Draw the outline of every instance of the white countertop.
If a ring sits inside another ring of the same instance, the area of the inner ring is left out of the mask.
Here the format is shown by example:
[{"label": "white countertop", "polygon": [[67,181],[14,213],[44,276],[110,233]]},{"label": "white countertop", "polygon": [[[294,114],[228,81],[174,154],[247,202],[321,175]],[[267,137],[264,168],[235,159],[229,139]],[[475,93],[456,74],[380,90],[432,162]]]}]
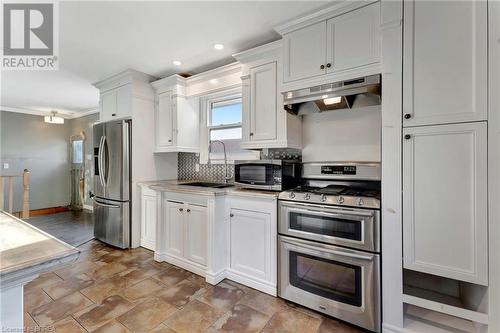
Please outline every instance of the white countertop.
[{"label": "white countertop", "polygon": [[28,274],[37,274],[43,270],[61,263],[76,260],[79,254],[79,250],[72,246],[67,244],[15,217],[0,210],[0,277],[2,280],[2,288],[9,279],[9,278],[22,276],[24,272]]},{"label": "white countertop", "polygon": [[196,186],[184,185],[187,183],[196,182],[194,181],[164,180],[160,180],[158,181],[151,181],[139,182],[139,186],[145,186],[156,191],[179,192],[198,195],[218,196],[219,195],[234,195],[254,197],[273,198],[277,198],[280,192],[249,189],[245,189],[234,186],[223,188],[200,187]]}]

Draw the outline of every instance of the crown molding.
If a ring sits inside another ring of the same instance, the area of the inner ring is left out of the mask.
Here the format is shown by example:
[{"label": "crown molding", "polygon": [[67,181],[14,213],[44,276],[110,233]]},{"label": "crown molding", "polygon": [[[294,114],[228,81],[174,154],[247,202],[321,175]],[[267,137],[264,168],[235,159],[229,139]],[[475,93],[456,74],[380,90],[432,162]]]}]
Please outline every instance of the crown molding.
[{"label": "crown molding", "polygon": [[97,82],[93,83],[93,87],[94,86],[102,91],[106,90],[111,89],[118,85],[122,85],[135,82],[149,83],[153,81],[157,80],[157,78],[153,76],[131,69],[126,70]]},{"label": "crown molding", "polygon": [[287,21],[274,27],[274,30],[280,34],[283,35],[298,29],[335,17],[368,5],[380,0],[336,0],[333,4],[316,11],[295,18]]},{"label": "crown molding", "polygon": [[279,54],[282,46],[282,39],[259,46],[232,55],[238,62],[243,63],[249,62],[254,60],[259,59],[267,55]]},{"label": "crown molding", "polygon": [[[44,111],[35,109],[25,108],[12,107],[0,105],[0,112],[10,112],[17,113],[34,115],[41,116],[45,116],[50,115],[52,111]],[[74,119],[97,113],[100,111],[96,108],[86,110],[82,111],[77,111],[57,110],[57,115],[65,119]]]},{"label": "crown molding", "polygon": [[186,79],[186,84],[193,84],[213,79],[217,79],[222,77],[236,73],[241,73],[241,64],[238,62],[233,62],[233,63],[200,73],[187,78]]}]

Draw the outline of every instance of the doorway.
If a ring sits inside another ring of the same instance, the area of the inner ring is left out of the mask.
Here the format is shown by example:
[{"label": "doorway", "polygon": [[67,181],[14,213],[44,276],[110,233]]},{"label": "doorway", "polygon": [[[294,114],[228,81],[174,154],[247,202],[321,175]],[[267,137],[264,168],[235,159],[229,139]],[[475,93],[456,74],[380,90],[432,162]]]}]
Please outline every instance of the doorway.
[{"label": "doorway", "polygon": [[83,209],[84,196],[85,190],[85,158],[84,160],[85,152],[85,135],[83,131],[79,134],[71,137],[70,141],[71,145],[70,154],[71,163],[70,174],[71,198],[70,203],[70,208],[73,210],[79,210]]}]

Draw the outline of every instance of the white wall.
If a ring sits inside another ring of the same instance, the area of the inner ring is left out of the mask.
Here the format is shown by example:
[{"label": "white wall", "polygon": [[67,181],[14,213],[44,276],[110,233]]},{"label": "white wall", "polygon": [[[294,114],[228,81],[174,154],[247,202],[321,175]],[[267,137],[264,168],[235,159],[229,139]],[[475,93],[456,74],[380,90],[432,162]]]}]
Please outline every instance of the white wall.
[{"label": "white wall", "polygon": [[380,162],[381,158],[381,113],[380,106],[368,108],[336,111],[331,111],[303,116],[303,145],[302,158],[304,162],[335,161],[361,161]]}]

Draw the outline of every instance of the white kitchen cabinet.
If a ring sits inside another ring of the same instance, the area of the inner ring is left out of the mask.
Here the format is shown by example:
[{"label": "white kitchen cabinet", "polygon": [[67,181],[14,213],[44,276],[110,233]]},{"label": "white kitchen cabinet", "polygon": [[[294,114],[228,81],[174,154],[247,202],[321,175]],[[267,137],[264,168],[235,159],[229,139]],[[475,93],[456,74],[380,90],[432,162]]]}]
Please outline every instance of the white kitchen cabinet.
[{"label": "white kitchen cabinet", "polygon": [[[331,11],[318,16],[318,22],[314,22],[314,18],[307,20],[288,23],[276,28],[283,36],[283,79],[285,83],[296,81],[314,82],[308,85],[324,83],[367,75],[375,74],[381,70],[369,65],[380,64],[380,2],[375,2],[368,5],[354,2],[344,2],[346,3],[333,5]],[[294,89],[300,88],[296,84],[285,84]]]},{"label": "white kitchen cabinet", "polygon": [[284,82],[302,79],[325,74],[327,61],[326,58],[327,36],[326,21],[322,21],[291,32],[283,36],[284,48]]},{"label": "white kitchen cabinet", "polygon": [[191,261],[205,266],[207,257],[207,208],[202,206],[194,205],[187,205],[184,216],[185,232],[185,257]]},{"label": "white kitchen cabinet", "polygon": [[277,282],[276,273],[277,260],[276,243],[277,234],[276,199],[274,198],[268,199],[231,197],[230,202],[229,238],[230,240],[229,250],[230,256],[228,272],[228,278],[247,285],[262,291],[275,295]]},{"label": "white kitchen cabinet", "polygon": [[233,55],[242,65],[242,100],[243,112],[241,148],[246,149],[279,148],[302,148],[302,128],[301,119],[286,112],[283,107],[283,97],[280,92],[282,75],[281,54],[282,42],[278,41]]},{"label": "white kitchen cabinet", "polygon": [[101,92],[100,99],[100,121],[106,121],[128,117],[132,116],[132,84],[127,84],[122,86],[109,90]]},{"label": "white kitchen cabinet", "polygon": [[405,1],[404,21],[403,100],[404,127],[486,120],[487,116],[487,49],[487,20],[487,1],[412,1]]},{"label": "white kitchen cabinet", "polygon": [[156,234],[157,212],[157,201],[156,192],[145,187],[142,187],[141,192],[141,230],[140,245],[143,247],[154,251],[156,244]]},{"label": "white kitchen cabinet", "polygon": [[173,114],[176,107],[173,95],[173,91],[167,91],[158,95],[158,102],[155,120],[155,150],[158,151],[163,149],[172,147],[174,144],[174,139],[176,136],[174,132],[174,119]]},{"label": "white kitchen cabinet", "polygon": [[164,215],[166,219],[166,224],[167,252],[172,255],[180,257],[184,257],[184,245],[185,233],[184,212],[185,204],[166,200],[164,202]]},{"label": "white kitchen cabinet", "polygon": [[327,21],[326,73],[334,73],[378,62],[380,61],[380,4],[376,3],[333,18]]},{"label": "white kitchen cabinet", "polygon": [[487,126],[485,122],[459,124],[415,127],[404,129],[403,155],[403,224],[404,268],[463,281],[484,285],[488,285],[488,252],[487,187]]},{"label": "white kitchen cabinet", "polygon": [[276,79],[277,65],[276,61],[250,68],[249,74],[250,76],[250,124],[246,124],[250,129],[249,138],[251,141],[256,140],[272,140],[276,139],[277,133],[277,114],[276,109],[277,105],[277,77]]},{"label": "white kitchen cabinet", "polygon": [[164,152],[199,152],[199,117],[198,104],[194,105],[185,97],[186,83],[185,79],[176,75],[153,82],[152,84],[156,91],[155,122],[155,152],[159,153]]}]

